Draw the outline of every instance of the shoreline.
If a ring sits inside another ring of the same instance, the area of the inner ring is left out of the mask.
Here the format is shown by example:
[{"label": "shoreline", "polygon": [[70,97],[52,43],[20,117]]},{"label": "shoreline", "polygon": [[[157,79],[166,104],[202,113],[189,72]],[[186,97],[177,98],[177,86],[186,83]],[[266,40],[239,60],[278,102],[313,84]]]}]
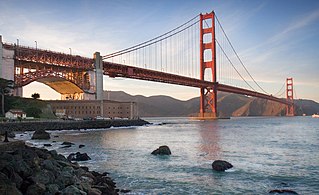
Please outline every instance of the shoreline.
[{"label": "shoreline", "polygon": [[99,173],[84,166],[79,165],[78,163],[69,161],[66,157],[61,154],[59,154],[54,150],[48,150],[43,148],[31,147],[25,144],[25,142],[20,140],[11,140],[10,142],[2,143],[0,145],[0,194],[81,194],[93,194],[97,195],[110,194],[117,194],[124,191],[117,188],[113,179],[108,176],[108,172]]},{"label": "shoreline", "polygon": [[140,119],[114,119],[112,120],[106,120],[84,121],[43,121],[21,122],[14,122],[0,123],[0,134],[4,134],[6,130],[8,132],[24,131],[48,130],[68,130],[91,129],[97,129],[114,127],[137,126],[142,126],[150,123],[144,120]]}]

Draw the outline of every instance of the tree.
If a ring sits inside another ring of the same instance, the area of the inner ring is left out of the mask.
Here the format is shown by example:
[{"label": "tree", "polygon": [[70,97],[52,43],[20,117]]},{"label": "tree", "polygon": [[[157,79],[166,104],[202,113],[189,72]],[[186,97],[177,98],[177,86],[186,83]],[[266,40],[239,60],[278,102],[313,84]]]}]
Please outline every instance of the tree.
[{"label": "tree", "polygon": [[0,79],[0,87],[1,103],[1,113],[4,117],[4,99],[5,95],[10,94],[8,93],[12,93],[11,92],[14,87],[14,81],[1,78]]},{"label": "tree", "polygon": [[40,98],[40,94],[39,93],[35,93],[30,96],[34,99],[39,99]]},{"label": "tree", "polygon": [[32,106],[28,106],[30,107],[26,108],[25,113],[26,111],[27,116],[38,118],[40,118],[40,113],[41,115],[42,111],[40,108]]}]

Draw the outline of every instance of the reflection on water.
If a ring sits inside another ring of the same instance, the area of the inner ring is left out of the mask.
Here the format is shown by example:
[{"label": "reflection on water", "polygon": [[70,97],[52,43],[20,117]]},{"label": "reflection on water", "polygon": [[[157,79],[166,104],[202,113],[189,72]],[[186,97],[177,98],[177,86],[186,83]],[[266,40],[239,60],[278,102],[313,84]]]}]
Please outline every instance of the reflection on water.
[{"label": "reflection on water", "polygon": [[219,145],[220,138],[219,134],[220,128],[218,124],[218,121],[213,121],[209,122],[207,121],[203,121],[198,124],[199,133],[201,138],[201,142],[199,144],[199,148],[200,152],[202,152],[205,159],[206,160],[214,160],[221,159],[221,155],[220,151],[221,149]]}]

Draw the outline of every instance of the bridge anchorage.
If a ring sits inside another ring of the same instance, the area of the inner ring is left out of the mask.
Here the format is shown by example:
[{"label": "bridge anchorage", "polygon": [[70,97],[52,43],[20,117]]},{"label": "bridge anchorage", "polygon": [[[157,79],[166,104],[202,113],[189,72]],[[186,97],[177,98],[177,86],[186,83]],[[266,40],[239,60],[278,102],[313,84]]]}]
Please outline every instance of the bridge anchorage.
[{"label": "bridge anchorage", "polygon": [[[14,94],[22,96],[22,87],[34,81],[42,82],[60,93],[63,99],[103,100],[103,74],[112,77],[119,77],[172,84],[192,87],[200,89],[200,99],[199,112],[195,118],[203,120],[218,118],[217,101],[217,93],[220,91],[261,98],[286,105],[286,116],[294,116],[293,87],[292,78],[286,78],[286,97],[276,97],[266,92],[255,80],[242,62],[230,41],[214,11],[210,13],[200,14],[187,22],[166,33],[139,44],[107,55],[101,56],[99,52],[95,53],[93,58],[89,58],[33,48],[3,43],[0,35],[0,56],[0,74],[2,78],[14,80],[16,88]],[[234,61],[240,64],[237,67]]]}]

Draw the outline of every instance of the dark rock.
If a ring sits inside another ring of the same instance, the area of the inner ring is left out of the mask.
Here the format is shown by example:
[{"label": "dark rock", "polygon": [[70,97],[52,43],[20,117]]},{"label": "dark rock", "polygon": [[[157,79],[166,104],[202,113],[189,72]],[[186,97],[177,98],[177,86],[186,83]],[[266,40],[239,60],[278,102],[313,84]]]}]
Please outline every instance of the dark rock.
[{"label": "dark rock", "polygon": [[8,130],[2,131],[0,129],[0,135],[4,137],[5,137],[6,133],[7,135],[7,137],[12,138],[16,137],[15,136],[15,134],[12,130],[6,131]]},{"label": "dark rock", "polygon": [[45,185],[40,183],[36,183],[31,185],[30,185],[27,190],[26,194],[29,195],[35,195],[44,194],[44,193],[46,189]]},{"label": "dark rock", "polygon": [[233,165],[226,161],[221,160],[217,160],[213,162],[212,165],[213,170],[218,171],[224,171],[233,167]]},{"label": "dark rock", "polygon": [[49,147],[53,145],[51,144],[44,144],[45,147]]},{"label": "dark rock", "polygon": [[58,156],[58,152],[57,154],[56,150],[52,150],[48,152],[51,156],[52,158],[56,158]]},{"label": "dark rock", "polygon": [[[36,148],[25,146],[14,151],[6,152],[0,152],[0,194],[20,195],[21,194],[33,195],[66,194],[89,194],[93,195],[108,194],[118,194],[116,190],[116,185],[106,172],[102,174],[94,171],[89,171],[88,167],[80,167],[77,162],[73,163],[66,159],[63,155],[59,154],[54,150],[50,151],[43,149]],[[83,154],[79,153],[74,154],[75,158],[84,159],[82,158],[90,159],[86,153]]]},{"label": "dark rock", "polygon": [[0,194],[3,195],[1,194],[6,195],[22,195],[22,193],[18,190],[16,186],[11,184],[0,184]]},{"label": "dark rock", "polygon": [[269,191],[270,194],[293,194],[297,195],[298,193],[292,190],[286,189],[277,189]]},{"label": "dark rock", "polygon": [[60,164],[53,160],[45,159],[47,160],[45,160],[41,163],[41,167],[47,170],[54,172],[61,170],[61,166],[62,167]]},{"label": "dark rock", "polygon": [[95,188],[92,188],[88,190],[88,194],[91,195],[101,195],[102,193],[99,189]]},{"label": "dark rock", "polygon": [[75,174],[74,176],[71,172],[65,171],[61,171],[63,172],[60,172],[55,181],[55,183],[59,185],[60,188],[65,188],[63,187],[69,186],[75,184],[76,180]]},{"label": "dark rock", "polygon": [[15,195],[19,194],[18,195],[22,194],[16,187],[16,185],[10,181],[10,180],[5,174],[0,172],[0,194],[10,194]]},{"label": "dark rock", "polygon": [[65,195],[85,195],[88,194],[83,191],[77,188],[73,185],[71,185],[62,190],[62,194]]},{"label": "dark rock", "polygon": [[84,166],[79,167],[87,172],[89,171],[89,168]]},{"label": "dark rock", "polygon": [[131,192],[131,190],[125,189],[121,189],[120,192],[125,193]]},{"label": "dark rock", "polygon": [[81,144],[80,143],[79,148],[85,147],[85,145]]},{"label": "dark rock", "polygon": [[34,173],[31,177],[31,178],[34,183],[49,184],[54,182],[55,181],[55,177],[53,173],[51,171],[45,170],[41,170],[41,171]]},{"label": "dark rock", "polygon": [[35,183],[31,180],[30,176],[29,178],[24,178],[23,182],[20,188],[19,188],[22,193],[25,194],[26,194],[26,192],[28,188],[28,187],[33,184]]},{"label": "dark rock", "polygon": [[91,160],[91,158],[86,154],[88,153],[82,153],[78,152],[76,153],[72,153],[66,158],[70,161],[84,161]]},{"label": "dark rock", "polygon": [[60,137],[58,135],[54,135],[55,138]]},{"label": "dark rock", "polygon": [[66,142],[68,141],[64,142],[60,145],[76,145],[74,143],[70,142]]},{"label": "dark rock", "polygon": [[15,183],[16,187],[19,188],[20,188],[23,182],[23,180],[16,172],[12,172],[14,173],[8,178],[12,181],[11,182]]},{"label": "dark rock", "polygon": [[59,193],[59,186],[56,184],[49,184],[47,185],[46,186],[46,194],[45,192],[46,195],[57,194]]},{"label": "dark rock", "polygon": [[31,139],[50,139],[50,134],[44,130],[39,130],[35,131]]},{"label": "dark rock", "polygon": [[150,154],[157,155],[171,155],[171,152],[168,146],[164,145],[165,146],[161,146],[157,149],[155,150]]},{"label": "dark rock", "polygon": [[60,148],[69,148],[73,145],[66,145],[62,147]]}]

